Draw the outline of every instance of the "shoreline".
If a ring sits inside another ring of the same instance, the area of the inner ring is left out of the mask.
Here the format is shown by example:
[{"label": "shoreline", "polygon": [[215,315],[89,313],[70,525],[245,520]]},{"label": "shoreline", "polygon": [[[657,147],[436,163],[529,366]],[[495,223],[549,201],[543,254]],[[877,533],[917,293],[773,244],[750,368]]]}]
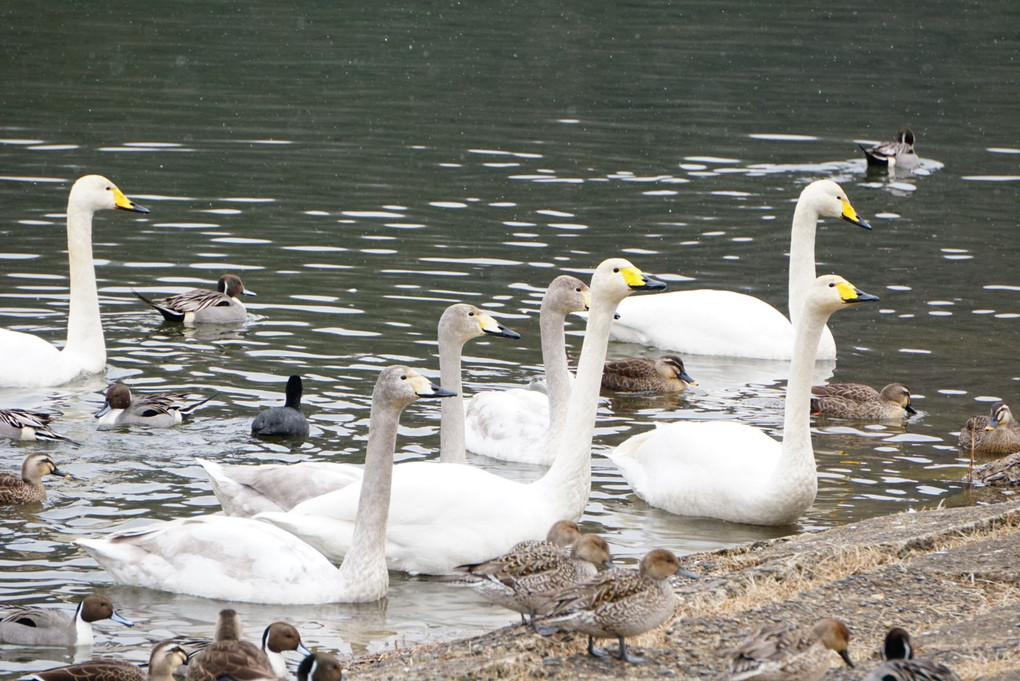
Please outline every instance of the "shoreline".
[{"label": "shoreline", "polygon": [[[598,660],[585,654],[586,636],[567,632],[542,637],[521,626],[506,627],[476,637],[412,647],[344,661],[345,680],[423,679],[611,679],[618,681],[645,679],[724,679],[729,664],[724,651],[761,625],[784,622],[803,623],[830,616],[843,620],[851,629],[850,653],[857,668],[846,668],[835,654],[825,680],[861,679],[880,662],[879,647],[889,626],[904,626],[924,648],[922,654],[950,665],[964,680],[1001,681],[1020,678],[1020,511],[1020,501],[903,513],[873,518],[811,534],[786,537],[682,558],[683,567],[700,575],[699,581],[675,580],[678,610],[664,626],[627,641],[647,662],[635,666],[610,657]],[[617,642],[606,640],[599,643],[615,655]]]}]

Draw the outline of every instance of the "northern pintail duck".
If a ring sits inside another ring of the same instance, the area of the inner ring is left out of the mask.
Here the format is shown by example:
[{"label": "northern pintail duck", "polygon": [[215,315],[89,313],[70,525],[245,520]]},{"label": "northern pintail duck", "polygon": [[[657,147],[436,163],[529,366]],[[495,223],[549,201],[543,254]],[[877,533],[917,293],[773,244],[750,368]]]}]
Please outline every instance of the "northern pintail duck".
[{"label": "northern pintail duck", "polygon": [[260,412],[253,421],[251,431],[253,435],[265,437],[280,437],[298,439],[305,439],[309,433],[309,425],[307,419],[301,411],[301,400],[303,388],[301,376],[294,375],[289,377],[285,391],[285,405],[281,407],[273,407]]},{"label": "northern pintail duck", "polygon": [[[294,535],[261,520],[213,515],[189,517],[117,531],[102,538],[77,540],[119,583],[224,600],[288,604],[379,601],[387,592],[389,577],[385,558],[387,517],[391,499],[393,457],[401,411],[419,398],[449,396],[449,392],[441,389],[407,366],[388,366],[380,372],[373,393],[363,484],[365,492],[357,509],[352,540],[339,569],[327,557]],[[451,468],[446,463],[436,467]]]},{"label": "northern pintail duck", "polygon": [[644,659],[628,655],[624,638],[641,634],[661,625],[674,613],[677,602],[668,578],[677,573],[694,579],[694,575],[682,569],[678,558],[667,549],[656,549],[643,556],[638,570],[614,568],[585,581],[566,588],[548,597],[553,604],[547,622],[588,635],[588,653],[600,658],[606,653],[594,647],[594,638],[617,638],[619,645],[619,659],[638,664]]},{"label": "northern pintail duck", "polygon": [[595,577],[600,566],[607,567],[611,556],[608,544],[600,536],[589,534],[577,538],[567,554],[555,545],[543,551],[537,547],[519,552],[512,552],[483,563],[468,567],[469,574],[486,577],[477,586],[478,593],[486,600],[521,614],[524,621],[527,614],[534,623],[536,616],[546,615],[552,604],[549,597],[569,587]]},{"label": "northern pintail duck", "polygon": [[613,360],[605,363],[602,381],[602,389],[625,392],[647,392],[676,393],[685,391],[690,386],[696,386],[697,382],[686,372],[683,360],[675,355],[664,355],[657,359],[643,358],[632,358]]},{"label": "northern pintail duck", "polygon": [[49,424],[53,416],[46,413],[14,408],[15,409],[0,409],[0,438],[9,438],[14,440],[39,441],[62,441],[78,445],[73,440],[52,430]]},{"label": "northern pintail duck", "polygon": [[126,626],[134,624],[119,614],[108,597],[104,595],[93,594],[85,597],[78,604],[73,614],[66,611],[46,608],[20,608],[3,612],[0,621],[0,642],[28,646],[70,647],[93,645],[93,622],[110,619]]},{"label": "northern pintail duck", "polygon": [[920,161],[913,146],[915,139],[911,128],[903,128],[898,132],[896,140],[889,142],[884,142],[868,147],[862,144],[858,145],[866,155],[868,166],[879,167],[886,167],[890,169],[898,168],[907,170],[915,168],[919,165]]},{"label": "northern pintail duck", "polygon": [[825,417],[864,420],[898,420],[906,418],[917,413],[911,403],[910,389],[902,383],[892,383],[885,386],[880,392],[867,385],[852,383],[837,383],[811,387],[811,409],[813,414]]},{"label": "northern pintail duck", "polygon": [[67,237],[70,274],[67,338],[61,350],[36,335],[0,329],[0,356],[8,360],[0,364],[0,387],[40,387],[62,385],[82,376],[104,372],[106,367],[106,349],[103,335],[92,250],[92,217],[97,210],[116,209],[145,213],[149,211],[129,200],[110,180],[98,175],[89,175],[78,179],[71,188],[67,205]]},{"label": "northern pintail duck", "polygon": [[306,656],[312,653],[302,641],[297,628],[286,622],[278,621],[271,624],[264,630],[262,638],[262,650],[266,655],[275,674],[282,678],[287,677],[288,671],[286,661],[282,653],[289,651],[296,651]]},{"label": "northern pintail duck", "polygon": [[234,609],[225,609],[220,611],[213,642],[193,655],[188,661],[186,677],[187,681],[216,681],[223,677],[236,678],[275,679],[277,675],[267,655],[252,643],[242,640],[243,631],[239,617]]},{"label": "northern pintail duck", "polygon": [[961,430],[959,437],[959,446],[969,452],[993,455],[1003,455],[1020,451],[1020,427],[1012,416],[1010,409],[1003,401],[997,401],[991,405],[989,416],[976,416],[969,419]]},{"label": "northern pintail duck", "polygon": [[866,677],[863,681],[961,681],[959,676],[946,665],[930,660],[913,658],[915,650],[909,633],[902,628],[894,627],[886,635],[882,651],[883,663]]},{"label": "northern pintail duck", "polygon": [[63,667],[56,668],[21,677],[18,681],[174,681],[173,672],[187,660],[188,654],[178,643],[172,640],[166,640],[156,643],[150,655],[147,672],[138,666],[122,661],[98,659]]},{"label": "northern pintail duck", "polygon": [[466,401],[465,422],[465,441],[467,450],[497,459],[550,466],[557,452],[546,446],[564,420],[573,380],[569,370],[565,342],[565,321],[568,314],[589,310],[591,295],[587,284],[570,275],[559,275],[549,284],[542,298],[539,314],[540,339],[545,380],[531,383],[528,387],[505,390],[487,390],[479,392]]},{"label": "northern pintail duck", "polygon": [[333,656],[323,653],[315,653],[306,656],[299,665],[297,673],[298,681],[342,681],[343,671],[340,662]]},{"label": "northern pintail duck", "polygon": [[56,465],[48,454],[35,452],[28,455],[23,462],[20,476],[12,473],[0,473],[0,504],[22,504],[42,501],[46,496],[46,491],[41,479],[46,475],[54,475],[67,478],[69,475],[57,469]]},{"label": "northern pintail duck", "polygon": [[831,662],[831,651],[837,653],[850,668],[854,667],[847,650],[851,633],[847,626],[839,620],[826,618],[806,626],[772,625],[760,628],[745,639],[732,651],[730,681],[742,681],[749,678],[758,681],[817,681],[827,672]]},{"label": "northern pintail duck", "polygon": [[[558,519],[580,517],[591,493],[591,455],[601,377],[613,314],[619,301],[637,290],[660,290],[666,287],[622,258],[610,258],[596,267],[590,288],[592,302],[583,345],[555,460],[543,476],[531,482],[514,480],[475,466],[423,461],[403,462],[393,467],[392,492],[387,528],[386,557],[390,569],[429,574],[447,574],[458,565],[485,560],[508,551],[519,541],[540,536]],[[368,482],[367,474],[364,481],[301,503],[288,513],[266,513],[258,516],[314,545],[321,553],[336,560],[348,552],[360,497]]]},{"label": "northern pintail duck", "polygon": [[207,397],[196,402],[188,402],[188,393],[143,393],[133,395],[128,387],[120,382],[110,385],[106,393],[104,406],[95,415],[100,426],[111,427],[134,425],[142,425],[157,428],[168,428],[182,423],[184,417],[189,415],[210,400],[214,395]]},{"label": "northern pintail duck", "polygon": [[196,289],[155,301],[149,299],[136,291],[135,295],[158,311],[167,322],[181,322],[188,326],[203,323],[224,323],[228,324],[244,322],[247,317],[247,309],[236,296],[241,295],[256,296],[256,294],[246,289],[240,277],[234,274],[224,274],[218,281],[217,290]]}]

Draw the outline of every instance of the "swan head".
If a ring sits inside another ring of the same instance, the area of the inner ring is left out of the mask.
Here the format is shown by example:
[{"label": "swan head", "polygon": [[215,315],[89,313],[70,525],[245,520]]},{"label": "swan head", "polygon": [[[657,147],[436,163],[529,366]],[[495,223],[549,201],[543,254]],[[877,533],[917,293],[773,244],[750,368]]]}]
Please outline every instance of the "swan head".
[{"label": "swan head", "polygon": [[992,431],[999,427],[1004,427],[1008,428],[1013,420],[1010,409],[1003,401],[998,401],[992,404],[989,421],[985,429],[987,431]]},{"label": "swan head", "polygon": [[69,205],[79,206],[93,212],[106,209],[118,209],[141,213],[149,213],[148,209],[136,204],[125,196],[123,192],[111,181],[101,175],[87,175],[77,179],[70,191],[69,200]]},{"label": "swan head", "polygon": [[839,275],[824,275],[817,278],[813,284],[805,303],[810,308],[827,316],[836,310],[849,305],[853,305],[865,302],[872,302],[879,301],[878,297],[859,290],[855,286]]},{"label": "swan head", "polygon": [[231,298],[235,298],[239,295],[244,295],[257,297],[257,294],[246,289],[240,277],[235,274],[225,274],[218,280],[217,287],[217,291]]},{"label": "swan head", "polygon": [[627,260],[622,258],[613,258],[602,261],[592,275],[591,293],[593,301],[600,298],[611,303],[613,307],[633,292],[642,290],[657,291],[665,289],[664,283],[646,274]]},{"label": "swan head", "polygon": [[810,183],[802,192],[798,204],[810,207],[820,216],[829,217],[838,217],[846,221],[866,229],[871,229],[871,225],[858,216],[843,190],[835,181],[824,179]]},{"label": "swan head", "polygon": [[881,391],[883,399],[899,405],[909,414],[917,414],[916,410],[912,407],[910,390],[907,386],[901,383],[892,383],[884,387]]},{"label": "swan head", "polygon": [[556,313],[564,316],[570,313],[588,311],[591,304],[590,290],[587,284],[575,277],[568,275],[560,275],[554,279],[547,289],[542,302],[543,307],[547,307]]},{"label": "swan head", "polygon": [[850,668],[854,667],[848,653],[848,645],[851,634],[849,628],[839,620],[833,619],[823,619],[816,623],[813,629],[813,633],[822,645],[838,654]]},{"label": "swan head", "polygon": [[449,306],[441,316],[438,327],[440,337],[449,337],[461,345],[470,339],[486,335],[515,339],[519,339],[520,335],[514,330],[499,323],[490,315],[473,305],[460,303]]},{"label": "swan head", "polygon": [[381,371],[374,388],[373,395],[373,403],[380,399],[402,409],[419,398],[436,397],[448,397],[456,395],[452,391],[446,390],[437,386],[413,369],[405,366],[396,365],[385,368]]},{"label": "swan head", "polygon": [[699,384],[686,372],[683,360],[675,355],[664,355],[655,361],[655,370],[664,378],[670,380],[678,379],[691,386],[696,386]]}]

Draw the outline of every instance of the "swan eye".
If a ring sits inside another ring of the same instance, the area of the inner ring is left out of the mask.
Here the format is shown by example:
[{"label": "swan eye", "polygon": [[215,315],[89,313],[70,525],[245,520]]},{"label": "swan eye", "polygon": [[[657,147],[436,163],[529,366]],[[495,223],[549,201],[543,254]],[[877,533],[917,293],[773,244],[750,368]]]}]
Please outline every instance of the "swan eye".
[{"label": "swan eye", "polygon": [[576,287],[578,288],[575,288],[575,292],[581,292],[581,288],[580,287]]},{"label": "swan eye", "polygon": [[407,379],[407,375],[401,375],[400,380],[405,380]]},{"label": "swan eye", "polygon": [[835,287],[835,283],[831,283],[831,281],[828,286],[831,287]]},{"label": "swan eye", "polygon": [[620,269],[618,268],[614,268],[613,272],[615,273],[619,273],[620,271]]},{"label": "swan eye", "polygon": [[468,316],[475,316],[475,313],[473,311],[469,311]]}]

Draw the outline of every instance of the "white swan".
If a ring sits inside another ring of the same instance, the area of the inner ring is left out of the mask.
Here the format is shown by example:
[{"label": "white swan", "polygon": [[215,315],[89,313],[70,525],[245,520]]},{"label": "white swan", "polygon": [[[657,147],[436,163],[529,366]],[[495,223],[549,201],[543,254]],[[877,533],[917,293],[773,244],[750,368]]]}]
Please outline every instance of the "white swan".
[{"label": "white swan", "polygon": [[470,339],[486,335],[491,335],[514,339],[521,338],[518,333],[498,323],[489,315],[474,306],[466,304],[453,304],[446,309],[440,319],[438,326],[440,361],[441,387],[456,394],[452,399],[442,401],[441,410],[441,432],[440,461],[444,463],[465,463],[465,436],[464,403],[462,392],[461,358],[463,345]]},{"label": "white swan", "polygon": [[569,372],[565,347],[564,323],[567,314],[588,310],[590,303],[589,287],[574,276],[560,275],[550,284],[543,297],[539,315],[542,355],[546,378],[546,392],[532,389],[520,388],[498,391],[492,390],[476,393],[466,404],[466,448],[475,453],[503,460],[545,465],[551,465],[555,454],[547,445],[551,427],[561,427],[571,389],[572,377]]},{"label": "white swan", "polygon": [[[815,278],[815,226],[821,217],[837,217],[868,229],[869,225],[857,215],[841,187],[830,180],[818,180],[805,187],[798,200],[792,222],[789,270],[789,319],[772,306],[755,297],[731,291],[707,289],[678,291],[651,298],[637,298],[622,302],[619,309],[620,319],[613,325],[612,338],[621,341],[654,346],[680,353],[782,360],[791,360],[793,351],[794,325],[806,292]],[[836,345],[827,326],[818,344],[817,359],[836,359]]]},{"label": "white swan", "polygon": [[285,604],[373,601],[383,597],[389,587],[384,548],[393,467],[392,463],[400,412],[418,397],[437,397],[450,395],[408,367],[394,366],[382,370],[374,388],[363,486],[359,485],[360,505],[354,525],[349,553],[338,570],[325,557],[293,535],[258,520],[213,515],[180,519],[112,533],[100,539],[83,539],[76,541],[120,583],[221,600]]},{"label": "white swan", "polygon": [[[201,459],[196,459],[209,475],[215,494],[226,514],[247,517],[263,512],[280,512],[289,510],[302,501],[339,489],[362,479],[363,465],[357,464],[319,461],[290,464],[224,465]],[[442,387],[456,395],[443,401],[441,428],[441,461],[464,460],[464,411],[461,396],[460,360],[463,346],[468,340],[486,335],[516,339],[520,334],[500,324],[492,317],[473,305],[455,304],[446,308],[438,323],[438,340]],[[455,409],[447,408],[446,402],[456,401]]]},{"label": "white swan", "polygon": [[67,208],[67,231],[70,278],[69,285],[69,305],[66,342],[62,351],[38,336],[0,328],[0,357],[6,358],[0,365],[0,387],[47,387],[67,383],[83,375],[104,372],[106,364],[106,352],[100,316],[99,301],[92,252],[92,217],[97,210],[118,209],[144,213],[150,211],[130,201],[110,180],[98,175],[87,175],[78,179],[71,188]]},{"label": "white swan", "polygon": [[[530,484],[514,481],[469,465],[410,462],[395,467],[386,551],[389,568],[415,573],[446,574],[459,565],[479,562],[507,552],[519,541],[543,537],[555,520],[579,518],[590,495],[591,447],[603,363],[605,359],[610,324],[618,302],[637,289],[660,290],[664,285],[646,276],[624,259],[609,259],[600,264],[593,274],[590,294],[592,303],[563,433],[552,445],[559,454],[544,476]],[[289,530],[335,560],[343,556],[352,544],[353,521],[359,506],[359,485],[353,484],[343,489],[302,503],[286,514],[269,513],[258,516]]]},{"label": "white swan", "polygon": [[875,296],[860,292],[840,276],[824,275],[812,284],[799,317],[786,399],[783,438],[781,444],[757,428],[729,421],[681,421],[657,426],[654,430],[628,438],[610,454],[635,493],[651,505],[677,514],[759,525],[786,525],[796,520],[813,503],[817,489],[816,467],[810,433],[810,405],[813,352],[829,314],[848,304],[878,300]]}]

